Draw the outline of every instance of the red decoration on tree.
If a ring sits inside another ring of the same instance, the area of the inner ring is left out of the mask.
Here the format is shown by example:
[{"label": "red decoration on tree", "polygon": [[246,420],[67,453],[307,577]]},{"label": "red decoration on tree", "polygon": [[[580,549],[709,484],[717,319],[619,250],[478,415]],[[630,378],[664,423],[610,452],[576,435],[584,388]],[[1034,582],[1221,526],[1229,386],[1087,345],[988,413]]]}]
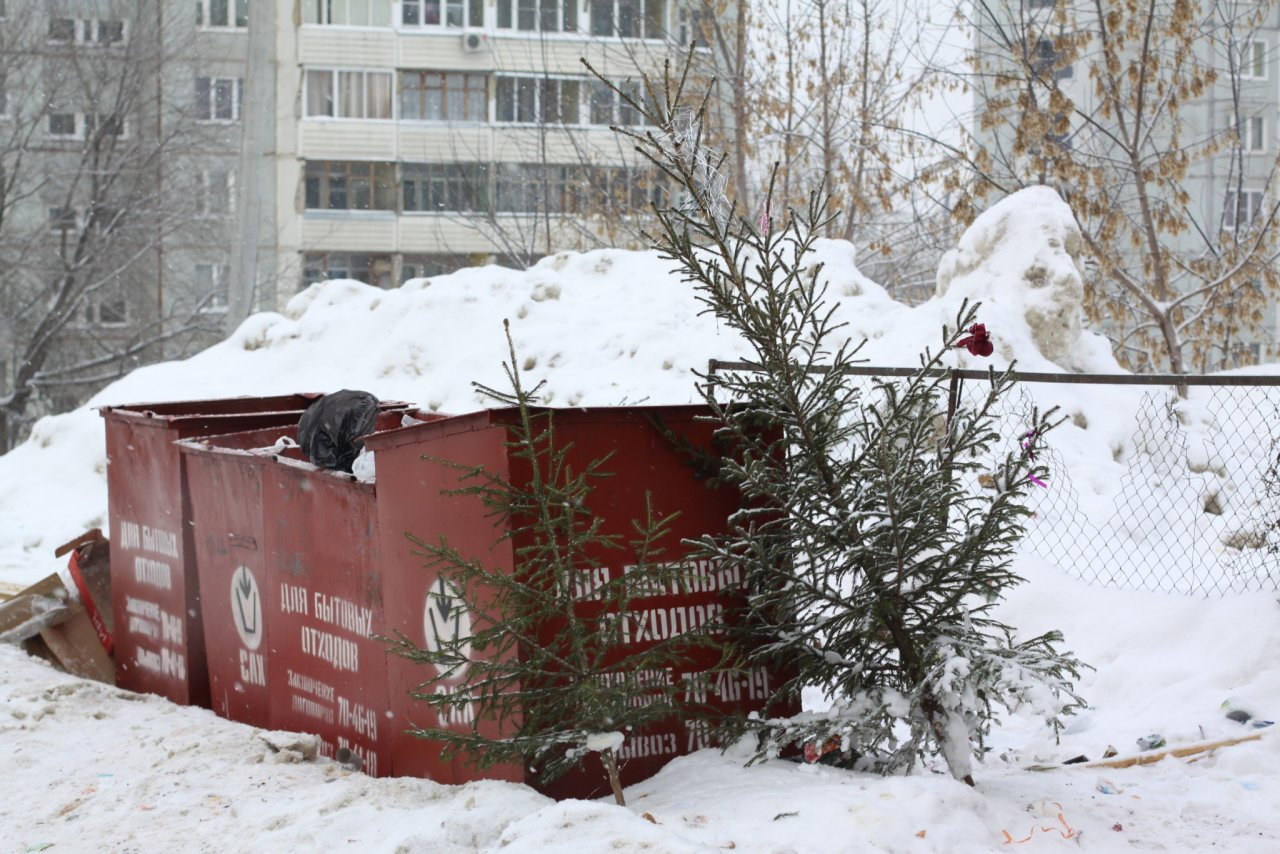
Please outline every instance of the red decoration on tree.
[{"label": "red decoration on tree", "polygon": [[961,339],[955,344],[956,348],[965,347],[972,355],[985,357],[992,355],[994,349],[993,344],[983,324],[978,323],[972,325],[969,330],[969,336]]}]

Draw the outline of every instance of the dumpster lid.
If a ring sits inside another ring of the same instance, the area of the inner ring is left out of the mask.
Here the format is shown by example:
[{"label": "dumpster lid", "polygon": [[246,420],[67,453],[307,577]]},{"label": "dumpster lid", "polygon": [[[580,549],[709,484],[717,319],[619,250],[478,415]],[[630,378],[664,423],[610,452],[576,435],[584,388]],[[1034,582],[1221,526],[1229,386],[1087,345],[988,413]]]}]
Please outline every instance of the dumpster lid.
[{"label": "dumpster lid", "polygon": [[102,406],[97,409],[103,418],[148,421],[158,421],[167,423],[223,417],[228,417],[303,410],[323,394],[317,393],[300,393],[296,394],[259,397],[251,396]]}]

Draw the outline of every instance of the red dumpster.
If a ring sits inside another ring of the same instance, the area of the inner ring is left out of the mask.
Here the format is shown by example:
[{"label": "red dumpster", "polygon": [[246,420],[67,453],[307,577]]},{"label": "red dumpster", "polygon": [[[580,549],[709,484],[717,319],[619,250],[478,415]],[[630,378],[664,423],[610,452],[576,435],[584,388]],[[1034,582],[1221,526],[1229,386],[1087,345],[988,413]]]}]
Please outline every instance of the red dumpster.
[{"label": "red dumpster", "polygon": [[[274,447],[280,436],[296,437],[295,425],[181,442],[189,479],[205,619],[204,626],[214,711],[224,716],[259,726],[309,732],[320,736],[324,756],[339,755],[373,775],[386,775],[391,769],[385,645],[370,636],[384,633],[374,486],[346,473],[323,470],[303,460],[300,449]],[[385,404],[374,429],[398,428],[403,417],[403,404]]]},{"label": "red dumpster", "polygon": [[120,687],[159,694],[181,704],[210,705],[196,574],[185,471],[175,440],[297,422],[302,412],[318,395],[286,396],[102,407],[106,428],[110,538],[117,680]]},{"label": "red dumpster", "polygon": [[[427,648],[439,633],[467,632],[466,619],[442,619],[431,593],[439,581],[412,552],[406,533],[433,542],[443,531],[462,554],[486,560],[491,569],[512,571],[514,543],[495,544],[500,532],[477,498],[441,494],[459,483],[459,472],[442,461],[483,466],[492,473],[512,477],[509,427],[517,417],[513,410],[492,410],[406,428],[371,437],[365,445],[376,453],[378,476],[377,494],[387,625]],[[690,550],[681,541],[726,531],[728,517],[740,507],[736,489],[707,489],[675,439],[709,451],[714,427],[704,406],[556,410],[556,432],[561,445],[571,445],[569,466],[581,471],[589,461],[614,453],[607,467],[615,476],[598,483],[589,503],[594,514],[605,519],[605,531],[628,543],[632,519],[645,519],[647,491],[657,513],[681,512],[663,545],[670,559],[682,561]],[[488,776],[533,783],[533,776],[520,767],[492,767],[480,773],[462,757],[444,762],[439,746],[407,735],[404,724],[470,727],[472,714],[462,713],[456,721],[437,721],[429,708],[411,700],[408,693],[424,681],[423,667],[395,657],[389,662],[395,775],[427,776],[441,782],[456,783]],[[634,644],[651,643],[688,631],[716,617],[731,598],[739,581],[717,567],[688,560],[686,589],[635,600],[631,610],[618,616],[623,635]],[[619,752],[624,786],[646,779],[672,758],[709,745],[694,723],[672,719],[629,736]],[[699,670],[712,664],[711,658],[683,667],[673,666],[657,676],[702,692],[725,708],[760,709],[770,692],[769,674],[759,671],[706,683]],[[540,789],[556,797],[594,797],[609,793],[603,772],[589,766]],[[610,552],[604,570],[616,578],[635,557],[625,548]],[[502,735],[492,723],[491,735]]]},{"label": "red dumpster", "polygon": [[296,426],[283,426],[179,442],[187,478],[196,570],[201,591],[205,650],[208,667],[211,708],[222,717],[263,727],[269,727],[270,709],[266,662],[270,647],[267,619],[272,590],[267,581],[263,473],[271,455],[263,449],[271,448],[281,436],[296,436]]}]

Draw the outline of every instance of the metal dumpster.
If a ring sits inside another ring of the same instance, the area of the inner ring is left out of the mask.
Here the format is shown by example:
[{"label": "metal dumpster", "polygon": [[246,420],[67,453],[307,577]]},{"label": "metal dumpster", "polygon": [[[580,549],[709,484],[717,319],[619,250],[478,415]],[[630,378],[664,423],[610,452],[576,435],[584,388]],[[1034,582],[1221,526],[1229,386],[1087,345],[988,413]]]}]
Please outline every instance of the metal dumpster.
[{"label": "metal dumpster", "polygon": [[[432,619],[438,603],[430,597],[440,582],[412,552],[406,533],[431,542],[446,532],[451,545],[467,556],[485,560],[493,570],[513,570],[513,543],[494,544],[501,532],[476,498],[441,494],[459,483],[459,472],[446,462],[483,466],[492,473],[519,478],[507,445],[515,410],[491,410],[370,436],[365,445],[376,453],[378,472],[377,502],[387,625],[424,647],[432,645],[434,633],[467,631],[463,620]],[[571,445],[570,466],[579,471],[590,461],[615,453],[606,467],[614,476],[598,483],[590,501],[591,510],[606,521],[605,533],[629,542],[631,520],[645,518],[646,491],[659,513],[681,512],[663,545],[670,560],[680,560],[689,552],[681,541],[726,530],[727,520],[740,506],[736,489],[707,489],[687,451],[692,448],[710,449],[714,427],[704,406],[555,410],[556,434],[561,445]],[[462,756],[445,762],[438,745],[407,735],[404,724],[470,727],[472,714],[462,713],[457,720],[439,722],[425,705],[412,701],[408,693],[424,681],[423,667],[395,657],[389,663],[394,773],[457,783],[484,777],[533,783],[525,768],[506,766],[477,771]],[[617,617],[629,642],[641,645],[682,633],[708,621],[734,600],[738,580],[714,566],[688,562],[688,589],[637,599],[632,610]],[[629,736],[620,751],[623,783],[629,785],[653,775],[672,758],[709,745],[693,722],[671,719]],[[770,692],[769,674],[759,671],[705,683],[700,671],[713,663],[710,657],[687,667],[671,667],[661,676],[703,693],[725,708],[760,709]],[[608,785],[596,762],[539,789],[556,797],[595,797],[608,793]],[[624,548],[611,551],[603,562],[612,578],[636,557]],[[490,722],[490,734],[498,736],[497,724]]]},{"label": "metal dumpster", "polygon": [[296,422],[317,394],[102,407],[100,411],[105,420],[108,469],[109,516],[117,681],[123,688],[160,694],[180,704],[210,705],[198,585],[196,579],[185,469],[174,440]]},{"label": "metal dumpster", "polygon": [[[296,425],[181,442],[188,473],[205,620],[204,627],[213,707],[220,715],[258,726],[308,732],[320,735],[323,755],[339,757],[373,775],[387,775],[391,768],[385,645],[371,636],[385,633],[374,486],[346,473],[323,470],[302,459],[301,450],[274,447],[280,436],[296,437]],[[385,404],[374,430],[399,428],[403,415],[403,404]]]},{"label": "metal dumpster", "polygon": [[222,717],[263,727],[270,727],[270,699],[266,662],[269,649],[268,614],[273,592],[267,582],[265,529],[263,510],[263,472],[271,458],[268,451],[281,436],[296,436],[296,426],[290,425],[179,442],[190,495],[190,522],[195,545],[195,568],[202,594],[203,629],[212,709]]}]

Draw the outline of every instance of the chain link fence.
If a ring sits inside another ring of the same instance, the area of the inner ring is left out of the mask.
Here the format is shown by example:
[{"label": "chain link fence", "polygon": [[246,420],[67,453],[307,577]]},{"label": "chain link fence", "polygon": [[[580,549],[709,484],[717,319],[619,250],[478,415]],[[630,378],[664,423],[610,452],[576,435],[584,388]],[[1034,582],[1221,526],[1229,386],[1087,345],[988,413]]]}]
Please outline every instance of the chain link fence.
[{"label": "chain link fence", "polygon": [[[1033,410],[1060,406],[1065,423],[1037,441],[1038,462],[1048,468],[1045,489],[1032,489],[1023,554],[1038,556],[1087,582],[1102,586],[1210,597],[1253,591],[1280,591],[1280,376],[1203,377],[1018,373],[1019,384],[999,405],[1000,431],[1010,438],[1001,455],[1023,441]],[[975,407],[986,396],[987,374],[979,371],[947,372],[957,405]],[[850,371],[852,383],[911,375],[912,369],[859,367]],[[754,369],[750,363],[711,361],[710,372]],[[973,488],[991,488],[991,478],[979,478]]]}]

